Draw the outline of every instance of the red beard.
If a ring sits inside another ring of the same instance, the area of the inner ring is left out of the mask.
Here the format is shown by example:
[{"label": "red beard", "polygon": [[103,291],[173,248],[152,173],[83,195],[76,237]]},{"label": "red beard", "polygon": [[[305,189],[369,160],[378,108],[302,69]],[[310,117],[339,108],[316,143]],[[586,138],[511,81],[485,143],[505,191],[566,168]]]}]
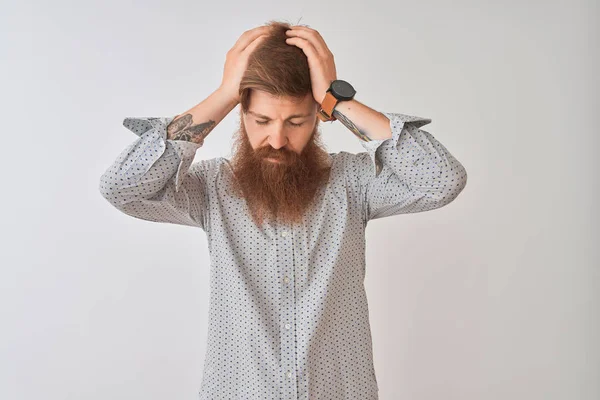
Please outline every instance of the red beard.
[{"label": "red beard", "polygon": [[[276,219],[286,223],[298,223],[312,203],[319,188],[328,182],[331,168],[330,157],[320,140],[320,133],[316,124],[310,139],[300,154],[285,148],[275,149],[268,145],[254,150],[249,141],[242,118],[240,118],[240,127],[235,136],[234,153],[230,163],[234,172],[235,177],[233,186],[238,196],[245,198],[253,219],[257,225],[261,226],[264,220]],[[279,161],[266,160],[272,158]]]}]

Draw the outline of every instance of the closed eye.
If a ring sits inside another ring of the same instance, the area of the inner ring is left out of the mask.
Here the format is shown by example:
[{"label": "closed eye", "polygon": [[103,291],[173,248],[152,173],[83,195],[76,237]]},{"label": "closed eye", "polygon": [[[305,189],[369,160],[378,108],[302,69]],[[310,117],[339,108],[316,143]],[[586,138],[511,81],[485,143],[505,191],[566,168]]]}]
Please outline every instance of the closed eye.
[{"label": "closed eye", "polygon": [[[259,125],[266,125],[270,122],[268,121],[260,121],[256,120],[256,123]],[[290,122],[289,121],[290,125],[291,125],[295,127],[299,127],[303,125],[304,123],[297,124]]]}]

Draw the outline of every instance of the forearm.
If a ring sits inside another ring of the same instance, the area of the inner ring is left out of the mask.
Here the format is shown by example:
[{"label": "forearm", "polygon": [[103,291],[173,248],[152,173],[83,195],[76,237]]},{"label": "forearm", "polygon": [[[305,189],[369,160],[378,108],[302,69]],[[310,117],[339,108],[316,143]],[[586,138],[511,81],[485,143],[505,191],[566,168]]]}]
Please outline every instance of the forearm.
[{"label": "forearm", "polygon": [[204,100],[185,112],[176,116],[167,127],[167,138],[173,140],[183,140],[201,144],[206,136],[213,130],[238,103],[225,94],[219,87]]},{"label": "forearm", "polygon": [[387,139],[392,137],[389,121],[386,116],[357,101],[355,98],[351,100],[339,102],[333,110],[333,115],[344,125],[361,140],[365,141]]}]

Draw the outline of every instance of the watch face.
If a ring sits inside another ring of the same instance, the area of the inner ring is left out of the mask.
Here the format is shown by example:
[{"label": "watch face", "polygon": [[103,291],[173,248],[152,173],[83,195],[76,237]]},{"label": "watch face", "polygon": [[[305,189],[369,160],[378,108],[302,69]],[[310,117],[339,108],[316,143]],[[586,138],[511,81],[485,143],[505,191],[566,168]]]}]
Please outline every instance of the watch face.
[{"label": "watch face", "polygon": [[356,93],[355,89],[353,88],[351,84],[345,81],[341,80],[334,80],[331,85],[332,94],[340,100],[349,100],[353,98]]}]

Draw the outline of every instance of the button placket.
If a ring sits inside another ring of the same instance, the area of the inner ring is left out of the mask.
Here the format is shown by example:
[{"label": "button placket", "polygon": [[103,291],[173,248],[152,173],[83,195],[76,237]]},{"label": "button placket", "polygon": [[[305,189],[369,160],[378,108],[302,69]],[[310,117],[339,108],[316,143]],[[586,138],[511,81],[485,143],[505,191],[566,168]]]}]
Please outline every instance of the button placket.
[{"label": "button placket", "polygon": [[305,352],[308,347],[306,343],[308,339],[305,324],[307,316],[301,314],[304,308],[300,302],[305,301],[306,297],[304,293],[308,288],[308,278],[310,270],[308,259],[308,238],[305,227],[294,230],[292,240],[294,252],[293,259],[295,270],[294,277],[294,286],[299,294],[296,298],[296,318],[295,323],[297,354],[296,376],[297,386],[297,398],[294,400],[305,399],[308,397],[308,384],[306,366],[301,360],[305,360],[306,356]]},{"label": "button placket", "polygon": [[296,353],[295,306],[296,301],[294,287],[295,276],[294,271],[293,236],[289,227],[282,225],[276,240],[277,246],[277,257],[276,262],[280,272],[280,276],[283,276],[282,281],[280,319],[281,317],[281,360],[285,378],[282,389],[283,399],[297,399],[296,371],[295,367],[296,363]]}]

